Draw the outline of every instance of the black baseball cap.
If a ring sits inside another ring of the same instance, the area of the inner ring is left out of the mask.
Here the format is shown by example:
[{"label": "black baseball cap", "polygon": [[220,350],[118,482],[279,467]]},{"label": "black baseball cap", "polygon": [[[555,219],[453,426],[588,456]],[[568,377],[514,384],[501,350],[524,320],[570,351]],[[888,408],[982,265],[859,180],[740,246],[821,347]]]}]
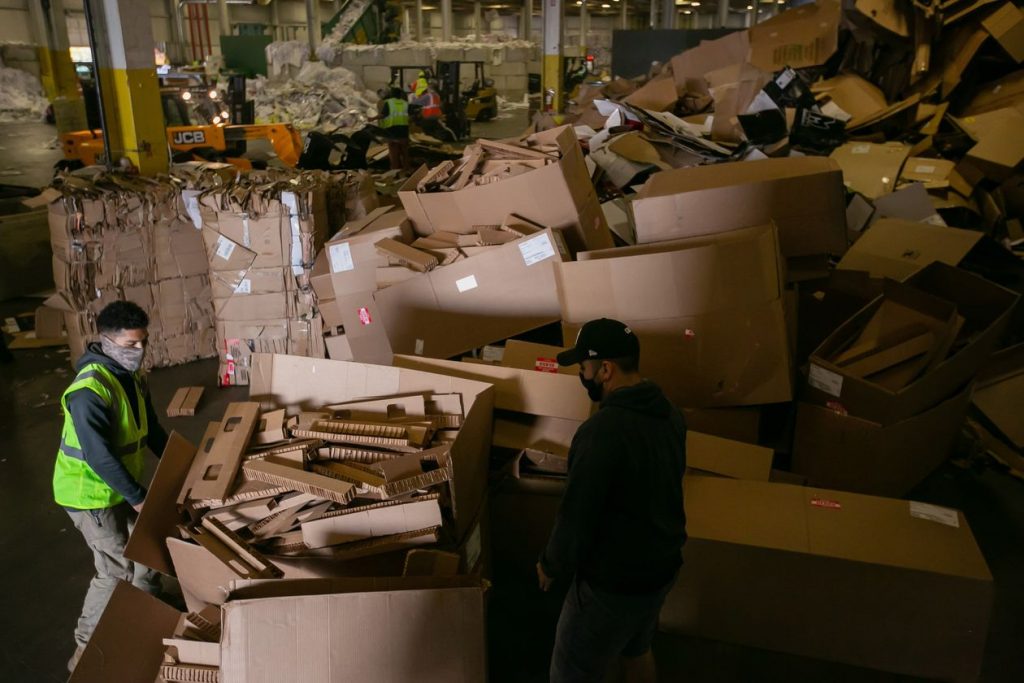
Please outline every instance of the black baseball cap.
[{"label": "black baseball cap", "polygon": [[562,367],[580,363],[588,359],[610,359],[639,356],[639,341],[630,328],[622,322],[606,318],[602,318],[586,322],[578,333],[574,347],[558,354],[557,361]]}]

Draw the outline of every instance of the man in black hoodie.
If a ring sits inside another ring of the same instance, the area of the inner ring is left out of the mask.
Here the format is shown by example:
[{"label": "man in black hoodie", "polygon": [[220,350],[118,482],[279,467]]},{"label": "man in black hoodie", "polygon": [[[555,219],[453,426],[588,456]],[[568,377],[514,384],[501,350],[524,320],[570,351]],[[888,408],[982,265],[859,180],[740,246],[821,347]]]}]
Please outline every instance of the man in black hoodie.
[{"label": "man in black hoodie", "polygon": [[93,553],[96,573],[91,582],[75,632],[77,648],[68,668],[73,671],[119,579],[156,595],[160,589],[159,574],[124,558],[123,552],[147,491],[140,482],[146,447],[159,456],[169,440],[158,419],[140,372],[148,338],[148,315],[134,303],[118,301],[107,305],[96,319],[101,342],[88,344],[86,353],[78,360],[76,377],[61,398],[65,421],[55,465],[53,484],[55,501],[65,509]]},{"label": "man in black hoodie", "polygon": [[580,364],[580,379],[592,400],[600,403],[600,409],[578,428],[570,448],[567,484],[552,534],[536,568],[541,588],[546,591],[554,580],[572,580],[558,623],[550,673],[552,683],[601,682],[613,660],[622,655],[627,681],[655,681],[656,674],[650,649],[661,606],[682,564],[682,547],[686,540],[682,485],[685,463],[686,426],[681,413],[670,403],[659,387],[639,374],[639,342],[630,329],[619,321],[601,319],[588,322],[579,332],[575,347],[557,356],[560,365]]}]

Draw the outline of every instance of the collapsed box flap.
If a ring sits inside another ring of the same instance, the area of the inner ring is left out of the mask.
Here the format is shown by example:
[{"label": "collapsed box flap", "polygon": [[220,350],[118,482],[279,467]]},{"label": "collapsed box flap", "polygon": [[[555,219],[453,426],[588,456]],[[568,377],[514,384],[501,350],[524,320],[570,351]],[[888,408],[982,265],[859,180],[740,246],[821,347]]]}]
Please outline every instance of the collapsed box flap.
[{"label": "collapsed box flap", "polygon": [[687,435],[687,467],[732,478],[768,481],[771,473],[773,454],[772,449],[688,430]]},{"label": "collapsed box flap", "polygon": [[1019,344],[993,354],[980,379],[980,384],[974,392],[973,401],[976,408],[1012,443],[1019,449],[1024,448],[1024,419],[1022,419],[1022,407],[1024,407],[1024,344]]},{"label": "collapsed box flap", "polygon": [[180,612],[153,596],[123,581],[119,580],[68,683],[110,683],[114,681],[151,681],[157,676],[164,652],[163,639],[172,637],[181,616]]},{"label": "collapsed box flap", "polygon": [[731,186],[760,181],[772,181],[785,178],[796,178],[806,175],[839,171],[839,165],[829,157],[808,157],[769,159],[676,169],[653,174],[637,194],[635,200],[672,195],[685,192]]},{"label": "collapsed box flap", "polygon": [[396,355],[393,362],[398,367],[443,374],[493,384],[495,388],[495,408],[518,412],[572,420],[586,420],[592,412],[593,405],[581,389],[577,378],[559,373],[545,373],[491,365],[408,356]]},{"label": "collapsed box flap", "polygon": [[868,271],[873,277],[887,277],[902,280],[930,263],[939,261],[955,267],[982,238],[982,233],[960,229],[888,218],[884,218],[875,222],[847,252],[837,266],[840,269]]},{"label": "collapsed box flap", "polygon": [[760,68],[772,72],[787,66],[794,68],[808,67],[824,64],[838,48],[838,31],[842,16],[842,4],[837,0],[818,0],[818,2],[795,7],[748,29],[751,51],[750,62]]},{"label": "collapsed box flap", "polygon": [[453,576],[408,576],[344,577],[293,579],[240,579],[233,582],[228,597],[230,602],[285,597],[412,590],[424,590],[454,588],[479,588],[483,585],[479,577],[468,575],[457,575]]},{"label": "collapsed box flap", "polygon": [[173,563],[165,542],[168,537],[177,536],[177,525],[183,521],[176,503],[196,454],[196,447],[176,431],[172,431],[146,495],[146,501],[124,550],[124,557],[168,575],[175,575]]}]

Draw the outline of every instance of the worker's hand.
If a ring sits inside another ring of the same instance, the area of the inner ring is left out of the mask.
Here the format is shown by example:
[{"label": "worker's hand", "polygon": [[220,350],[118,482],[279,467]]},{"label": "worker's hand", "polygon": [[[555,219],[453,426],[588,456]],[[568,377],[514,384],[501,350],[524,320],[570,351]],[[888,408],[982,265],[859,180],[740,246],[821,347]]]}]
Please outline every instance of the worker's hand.
[{"label": "worker's hand", "polygon": [[137,504],[132,505],[133,509],[138,513],[141,513],[144,501]]},{"label": "worker's hand", "polygon": [[547,576],[542,567],[541,563],[539,561],[536,566],[540,590],[544,592],[548,591],[553,581],[551,577]]}]

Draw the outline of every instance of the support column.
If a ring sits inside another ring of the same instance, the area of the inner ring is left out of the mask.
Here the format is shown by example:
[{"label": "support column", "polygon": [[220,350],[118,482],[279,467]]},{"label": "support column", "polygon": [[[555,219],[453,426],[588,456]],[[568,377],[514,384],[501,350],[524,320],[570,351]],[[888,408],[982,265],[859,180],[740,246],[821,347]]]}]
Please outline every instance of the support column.
[{"label": "support column", "polygon": [[628,4],[627,0],[620,0],[621,7],[620,28],[623,30],[628,30],[629,26],[628,9]]},{"label": "support column", "polygon": [[321,38],[321,26],[319,0],[306,0],[306,19],[308,43],[310,48],[311,57],[315,57],[316,51],[320,44]]},{"label": "support column", "polygon": [[[271,34],[274,40],[282,40],[285,36],[280,35],[281,31],[280,11],[279,9],[281,0],[271,0]],[[178,0],[171,0],[176,2]]]},{"label": "support column", "polygon": [[69,51],[69,42],[63,0],[50,0],[47,6],[37,0],[28,3],[31,18],[35,26],[41,72],[41,81],[47,96],[53,107],[58,133],[88,129],[85,106],[79,90],[79,84]]},{"label": "support column", "polygon": [[154,70],[153,37],[148,4],[130,0],[85,0],[86,15],[100,92],[100,101],[105,143],[113,166],[126,159],[143,175],[150,176],[168,171],[168,147],[158,82]]},{"label": "support column", "polygon": [[659,0],[650,0],[650,5],[649,28],[654,29],[658,27],[658,6]]},{"label": "support column", "polygon": [[482,25],[482,9],[480,0],[475,0],[473,4],[473,21],[474,31],[479,41],[480,37],[484,33]]},{"label": "support column", "polygon": [[441,0],[442,40],[449,41],[452,39],[452,0]]},{"label": "support column", "polygon": [[232,35],[230,16],[227,0],[218,0],[218,14],[219,34],[223,36],[228,36]]},{"label": "support column", "polygon": [[660,28],[665,29],[676,29],[677,8],[675,4],[675,0],[660,0],[661,4],[660,11]]},{"label": "support column", "polygon": [[183,64],[188,61],[184,29],[180,10],[178,0],[165,0],[165,8],[169,17],[171,39],[170,44],[174,48],[168,50],[168,57],[172,64]]},{"label": "support column", "polygon": [[542,0],[544,29],[543,36],[543,52],[542,95],[543,99],[542,108],[549,111],[560,112],[562,108],[563,80],[564,76],[563,69],[562,48],[564,33],[564,7],[563,0]]},{"label": "support column", "polygon": [[717,28],[723,28],[727,27],[730,5],[729,0],[718,0],[717,13]]},{"label": "support column", "polygon": [[579,45],[580,57],[585,57],[587,53],[587,46],[590,22],[589,19],[588,0],[583,0],[583,3],[580,7],[580,34]]},{"label": "support column", "polygon": [[415,17],[416,25],[415,36],[417,41],[425,41],[424,27],[423,0],[415,0]]},{"label": "support column", "polygon": [[519,30],[519,38],[523,40],[530,40],[532,30],[533,0],[524,0],[521,16]]}]

